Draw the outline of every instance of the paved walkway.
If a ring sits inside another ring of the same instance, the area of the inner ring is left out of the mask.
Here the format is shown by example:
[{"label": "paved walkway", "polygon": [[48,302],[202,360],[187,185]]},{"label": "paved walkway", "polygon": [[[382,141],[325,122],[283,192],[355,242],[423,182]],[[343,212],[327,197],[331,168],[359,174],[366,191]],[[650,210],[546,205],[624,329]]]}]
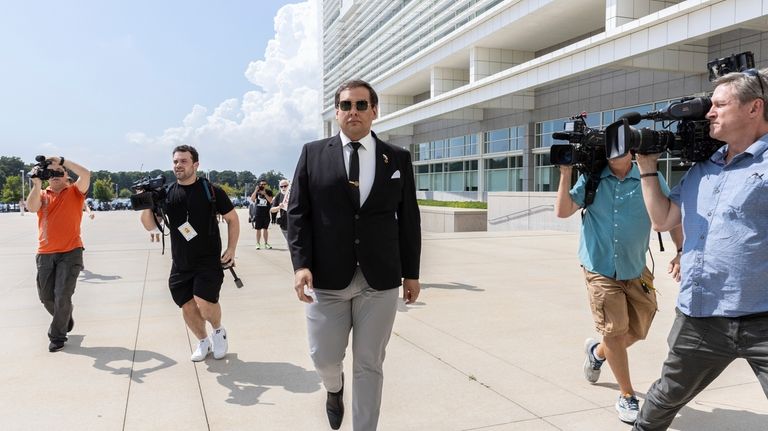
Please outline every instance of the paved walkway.
[{"label": "paved walkway", "polygon": [[[238,290],[227,273],[222,293],[224,321],[230,337],[230,352],[225,360],[189,361],[192,341],[166,288],[170,262],[169,249],[161,256],[159,243],[150,243],[134,212],[109,212],[84,221],[85,265],[75,296],[75,328],[64,350],[49,354],[46,333],[49,317],[37,299],[35,280],[36,216],[0,213],[0,293],[0,325],[5,335],[0,363],[0,430],[328,430],[324,409],[325,393],[308,357],[303,308],[292,292],[292,270],[280,230],[271,229],[273,250],[255,250],[255,234],[241,211],[242,232],[236,269],[246,285]],[[629,430],[619,422],[613,409],[618,389],[608,368],[596,385],[587,384],[582,377],[582,341],[594,334],[576,254],[577,234],[557,232],[513,232],[505,233],[424,234],[421,296],[415,306],[400,306],[388,352],[380,431],[461,431]],[[675,430],[768,430],[768,402],[748,365],[739,360],[682,411],[671,427]],[[666,337],[673,318],[676,288],[665,272],[671,252],[660,253],[653,243],[661,307],[648,339],[630,350],[633,380],[640,397],[658,376],[666,351]],[[351,417],[346,417],[341,430],[351,430]],[[351,389],[344,395],[349,406]]]}]

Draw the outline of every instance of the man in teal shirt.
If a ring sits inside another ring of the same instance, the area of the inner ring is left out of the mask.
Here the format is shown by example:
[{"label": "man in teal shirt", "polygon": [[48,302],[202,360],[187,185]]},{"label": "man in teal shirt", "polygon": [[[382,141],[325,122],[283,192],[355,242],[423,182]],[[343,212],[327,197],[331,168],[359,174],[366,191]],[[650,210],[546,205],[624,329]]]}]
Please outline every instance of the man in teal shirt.
[{"label": "man in teal shirt", "polygon": [[[572,166],[560,166],[560,179],[555,209],[558,217],[566,218],[584,208],[579,249],[579,257],[583,268],[596,330],[602,335],[602,343],[590,338],[585,341],[584,376],[591,383],[597,382],[602,364],[607,360],[619,386],[620,394],[615,406],[620,420],[627,423],[634,423],[640,407],[630,380],[627,349],[637,341],[645,339],[657,309],[656,295],[653,286],[653,275],[646,266],[645,256],[650,237],[651,223],[643,201],[639,169],[632,164],[632,154],[608,161],[608,165],[602,170],[594,201],[589,206],[585,205],[587,176],[581,175],[575,186],[571,189]],[[678,226],[670,232],[677,248],[682,248],[682,229]],[[676,279],[679,273],[679,257],[670,262],[670,271]],[[659,176],[664,192],[670,193],[666,183]]]}]

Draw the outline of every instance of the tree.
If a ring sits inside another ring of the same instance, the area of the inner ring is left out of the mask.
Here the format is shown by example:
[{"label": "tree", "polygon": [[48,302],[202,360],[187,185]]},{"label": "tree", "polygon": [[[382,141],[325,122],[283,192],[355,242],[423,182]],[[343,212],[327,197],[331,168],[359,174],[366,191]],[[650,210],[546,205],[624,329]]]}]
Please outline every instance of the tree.
[{"label": "tree", "polygon": [[133,194],[132,193],[129,189],[125,188],[121,188],[119,192],[119,197],[122,198],[131,198],[129,197]]},{"label": "tree", "polygon": [[19,176],[21,170],[28,171],[31,169],[18,157],[14,157],[0,156],[0,187],[4,186],[6,178],[14,177],[15,176]]},{"label": "tree", "polygon": [[93,190],[93,194],[94,198],[101,202],[110,201],[114,199],[114,186],[110,177],[105,178],[101,178],[97,179],[94,183]]},{"label": "tree", "polygon": [[7,177],[6,181],[2,189],[2,197],[0,198],[3,202],[10,203],[14,203],[18,202],[22,199],[21,180],[20,176],[11,176]]},{"label": "tree", "polygon": [[238,194],[237,190],[228,184],[226,183],[222,183],[224,184],[216,184],[229,196],[237,196]]},{"label": "tree", "polygon": [[259,176],[259,180],[265,180],[271,189],[275,190],[279,188],[279,181],[286,178],[282,173],[278,171],[270,170],[270,171],[263,173]]}]

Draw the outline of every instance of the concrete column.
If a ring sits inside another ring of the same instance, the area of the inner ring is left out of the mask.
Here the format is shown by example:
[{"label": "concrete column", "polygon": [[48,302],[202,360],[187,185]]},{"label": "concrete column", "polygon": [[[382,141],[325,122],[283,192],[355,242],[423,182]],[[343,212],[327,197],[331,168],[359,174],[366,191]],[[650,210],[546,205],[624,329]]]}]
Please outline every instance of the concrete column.
[{"label": "concrete column", "polygon": [[477,201],[483,201],[483,197],[485,192],[485,177],[484,170],[485,172],[483,155],[485,154],[484,143],[484,132],[479,132],[475,134],[478,145],[478,180]]},{"label": "concrete column", "polygon": [[534,58],[534,52],[480,47],[472,47],[470,51],[470,59],[469,82],[474,82],[497,73],[514,66],[528,61]]},{"label": "concrete column", "polygon": [[523,166],[522,191],[530,192],[534,190],[535,157],[532,151],[535,146],[535,123],[529,122],[526,129],[526,147],[523,154]]},{"label": "concrete column", "polygon": [[430,89],[430,97],[435,97],[468,84],[469,82],[469,71],[465,69],[457,69],[437,67],[433,67],[431,70]]}]

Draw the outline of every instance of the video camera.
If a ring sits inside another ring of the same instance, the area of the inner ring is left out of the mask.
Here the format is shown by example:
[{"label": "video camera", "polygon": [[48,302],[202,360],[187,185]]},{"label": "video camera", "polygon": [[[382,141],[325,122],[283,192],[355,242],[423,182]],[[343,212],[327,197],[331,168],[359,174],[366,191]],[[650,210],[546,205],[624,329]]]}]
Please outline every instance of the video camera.
[{"label": "video camera", "polygon": [[166,195],[166,191],[165,184],[166,180],[163,175],[159,175],[154,178],[146,177],[136,181],[132,184],[131,188],[135,194],[130,196],[131,205],[134,210],[152,209],[156,213],[162,211]]},{"label": "video camera", "polygon": [[563,132],[556,132],[552,135],[555,140],[567,140],[569,144],[553,144],[550,148],[550,162],[555,165],[571,165],[578,170],[587,173],[600,172],[606,165],[606,157],[604,137],[604,131],[588,127],[586,120],[586,111],[569,119],[573,120],[565,123]]},{"label": "video camera", "polygon": [[[605,144],[609,159],[621,157],[631,151],[641,154],[658,154],[667,151],[671,157],[679,157],[682,164],[690,164],[708,159],[725,143],[710,137],[709,132],[710,122],[705,118],[712,105],[709,95],[699,97],[687,97],[671,103],[662,110],[649,112],[643,115],[636,112],[626,114],[605,128]],[[708,62],[709,80],[713,81],[719,77],[735,71],[743,71],[754,67],[754,55],[748,51]],[[637,129],[632,126],[645,119],[657,122],[671,122],[664,125],[665,130],[674,122],[678,122],[676,132],[646,128]]]},{"label": "video camera", "polygon": [[44,155],[38,155],[35,159],[37,163],[33,167],[31,171],[27,174],[29,178],[38,178],[43,181],[48,180],[54,177],[62,177],[66,174],[60,171],[49,169],[48,166],[53,163],[51,160],[47,160]]}]

